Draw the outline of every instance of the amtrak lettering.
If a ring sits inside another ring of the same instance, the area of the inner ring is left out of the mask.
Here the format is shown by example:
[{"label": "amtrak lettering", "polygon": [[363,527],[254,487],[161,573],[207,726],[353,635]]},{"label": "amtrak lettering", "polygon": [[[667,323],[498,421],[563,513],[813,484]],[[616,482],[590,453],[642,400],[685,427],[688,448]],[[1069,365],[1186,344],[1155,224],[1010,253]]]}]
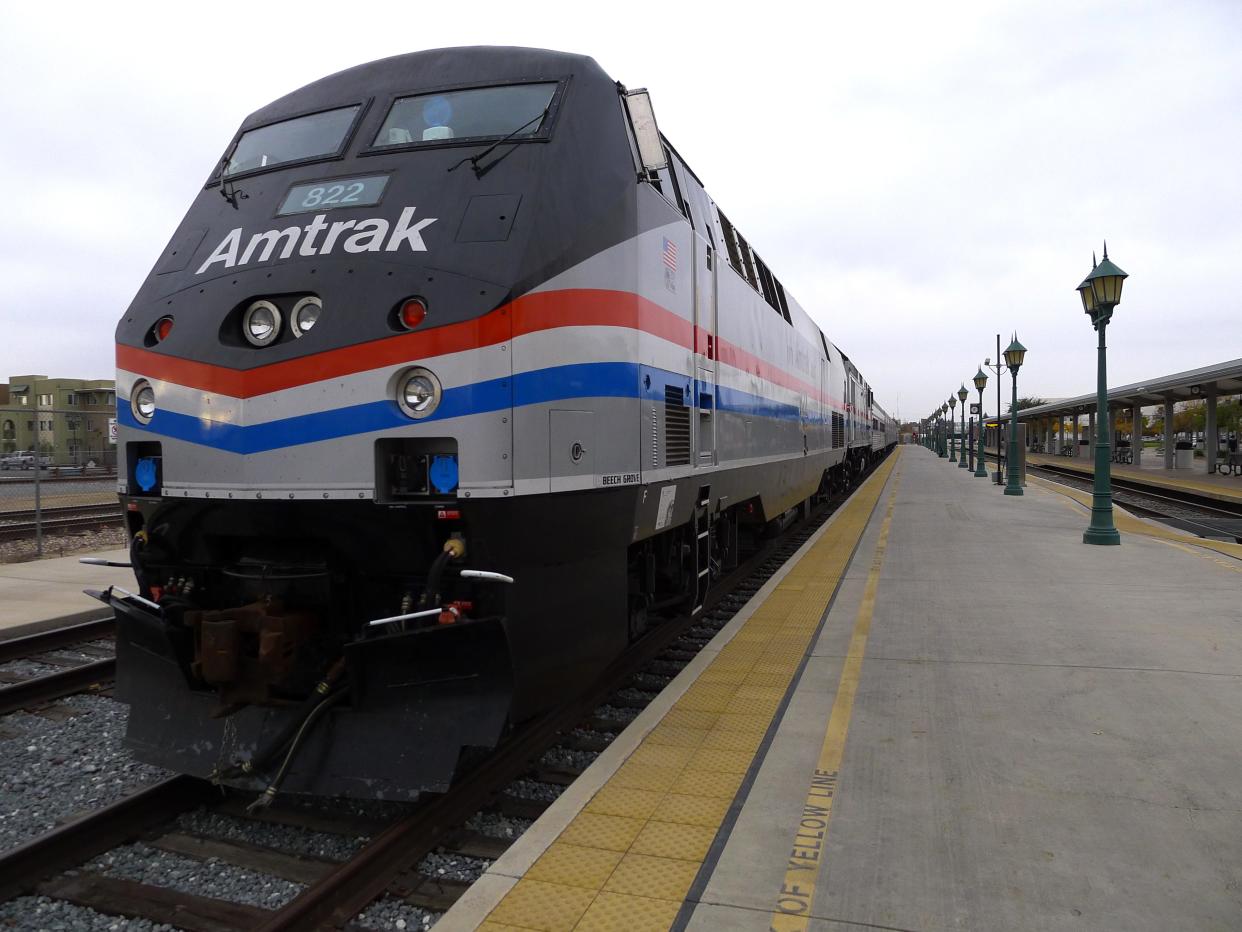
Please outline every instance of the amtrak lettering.
[{"label": "amtrak lettering", "polygon": [[[353,231],[343,240],[342,249],[348,253],[398,251],[404,242],[414,252],[427,251],[421,232],[438,218],[427,218],[412,223],[416,207],[409,206],[404,209],[390,232],[389,220],[381,218],[327,222],[324,214],[317,215],[304,227],[292,226],[282,229],[274,229],[252,235],[243,250],[243,228],[235,228],[229,232],[195,274],[201,274],[215,263],[222,263],[225,268],[270,260],[280,245],[279,259],[289,259],[296,249],[299,256],[329,255],[346,231]],[[321,233],[327,232],[320,244],[316,242]]]}]

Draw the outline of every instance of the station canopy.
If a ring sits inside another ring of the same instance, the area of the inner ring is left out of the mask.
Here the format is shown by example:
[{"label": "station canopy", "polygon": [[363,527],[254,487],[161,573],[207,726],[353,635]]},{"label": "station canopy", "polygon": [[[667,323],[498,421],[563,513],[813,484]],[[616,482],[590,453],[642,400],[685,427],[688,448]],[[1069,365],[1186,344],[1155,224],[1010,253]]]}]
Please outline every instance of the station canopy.
[{"label": "station canopy", "polygon": [[[1161,405],[1170,399],[1176,402],[1205,398],[1214,388],[1217,396],[1229,395],[1242,393],[1242,358],[1109,389],[1108,406],[1114,409],[1127,410],[1137,405],[1146,406]],[[1038,420],[1044,418],[1062,416],[1070,417],[1095,412],[1098,397],[1093,393],[1061,400],[1018,411],[1018,420]]]}]

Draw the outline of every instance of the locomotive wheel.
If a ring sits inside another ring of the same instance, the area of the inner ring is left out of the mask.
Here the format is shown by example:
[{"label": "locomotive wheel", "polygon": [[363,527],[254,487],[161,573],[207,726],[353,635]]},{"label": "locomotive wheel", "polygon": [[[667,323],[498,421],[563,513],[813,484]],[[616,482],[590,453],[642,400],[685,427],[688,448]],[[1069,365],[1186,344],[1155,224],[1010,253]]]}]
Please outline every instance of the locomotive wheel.
[{"label": "locomotive wheel", "polygon": [[632,595],[629,600],[628,623],[628,638],[631,643],[635,641],[647,630],[649,623],[648,601],[646,597],[641,595]]}]

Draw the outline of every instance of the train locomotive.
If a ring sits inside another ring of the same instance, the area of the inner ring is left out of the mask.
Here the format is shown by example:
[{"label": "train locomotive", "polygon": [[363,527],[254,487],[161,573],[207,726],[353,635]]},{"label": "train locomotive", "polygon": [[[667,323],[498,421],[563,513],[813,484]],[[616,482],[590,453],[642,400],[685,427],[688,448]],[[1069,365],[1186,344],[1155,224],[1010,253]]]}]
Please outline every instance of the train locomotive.
[{"label": "train locomotive", "polygon": [[896,429],[851,361],[824,335],[725,215],[656,125],[648,93],[625,89],[588,57],[533,49],[480,47],[415,52],[355,67],[305,86],[245,119],[116,329],[119,479],[136,585],[97,593],[117,614],[117,696],[130,704],[126,743],[140,760],[234,785],[277,792],[403,799],[447,788],[461,768],[518,723],[574,693],[670,609],[700,611],[708,588],[754,540],[824,493],[844,487],[896,441]]}]

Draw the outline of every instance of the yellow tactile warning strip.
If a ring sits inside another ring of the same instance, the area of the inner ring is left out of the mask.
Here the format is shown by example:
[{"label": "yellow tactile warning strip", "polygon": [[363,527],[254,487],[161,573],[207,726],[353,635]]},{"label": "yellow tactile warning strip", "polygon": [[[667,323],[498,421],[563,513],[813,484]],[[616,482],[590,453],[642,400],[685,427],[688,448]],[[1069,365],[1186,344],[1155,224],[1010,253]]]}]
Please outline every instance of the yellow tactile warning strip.
[{"label": "yellow tactile warning strip", "polygon": [[[1114,523],[1118,530],[1127,533],[1136,534],[1167,542],[1192,545],[1242,560],[1242,544],[1210,540],[1183,533],[1156,523],[1142,520],[1126,512],[1119,506],[1114,508]],[[1039,487],[1062,495],[1090,509],[1093,494],[1034,476],[1028,476],[1028,481],[1037,483]]]},{"label": "yellow tactile warning strip", "polygon": [[[1172,475],[1141,468],[1127,467],[1111,463],[1110,470],[1115,476],[1158,486],[1188,490],[1213,497],[1234,501],[1242,500],[1242,477],[1221,476],[1219,480]],[[1044,463],[1074,470],[1084,476],[1091,477],[1094,473],[1094,462],[1082,463],[1071,458],[1035,454],[1029,456],[1029,462],[1034,465]]]},{"label": "yellow tactile warning strip", "polygon": [[888,501],[845,660],[843,665],[819,755],[810,777],[799,823],[792,838],[786,872],[769,925],[772,932],[804,932],[808,929],[817,881],[821,873],[821,857],[826,843],[844,750],[875,606],[880,574],[886,552],[899,480],[894,478],[888,494]]},{"label": "yellow tactile warning strip", "polygon": [[493,932],[508,930],[666,930],[671,926],[794,677],[899,456],[895,453],[864,483],[805,554],[617,770],[490,913],[479,928]]}]

